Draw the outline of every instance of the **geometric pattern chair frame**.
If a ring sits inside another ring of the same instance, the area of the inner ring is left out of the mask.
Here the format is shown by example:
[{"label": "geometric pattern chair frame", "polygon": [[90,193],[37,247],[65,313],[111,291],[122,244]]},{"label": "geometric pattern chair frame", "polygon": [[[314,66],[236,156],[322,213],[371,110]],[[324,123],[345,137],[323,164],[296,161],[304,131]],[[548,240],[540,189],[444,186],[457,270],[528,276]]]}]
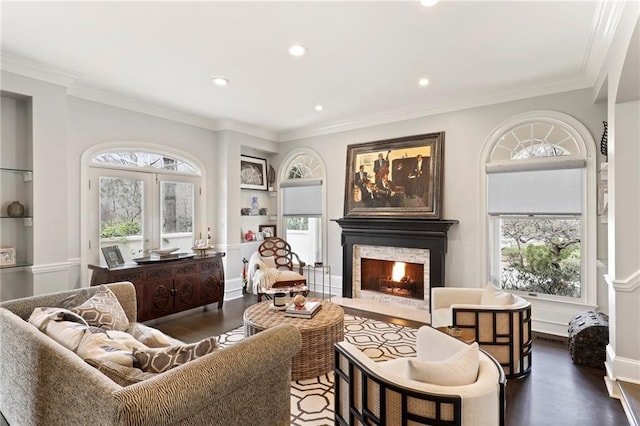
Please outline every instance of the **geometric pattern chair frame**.
[{"label": "geometric pattern chair frame", "polygon": [[474,308],[452,307],[452,325],[461,329],[468,329],[472,330],[476,341],[482,349],[494,357],[502,366],[507,378],[515,379],[524,377],[531,373],[532,357],[531,312],[531,304],[527,304],[518,308],[512,307],[505,309],[495,309],[478,307]]},{"label": "geometric pattern chair frame", "polygon": [[[456,391],[448,392],[446,386],[431,386],[435,390],[430,392],[420,389],[416,389],[400,384],[380,375],[366,364],[370,362],[359,359],[356,352],[350,350],[342,342],[334,345],[335,354],[334,401],[335,424],[340,426],[363,425],[393,426],[398,425],[463,425],[463,407],[466,397]],[[506,396],[505,392],[506,378],[497,361],[490,356],[486,356],[485,368],[490,365],[494,371],[498,372],[494,389],[497,393],[497,420],[490,422],[499,426],[505,426]],[[470,385],[455,388],[460,389],[468,388],[469,396],[477,397],[480,390]],[[467,422],[464,426],[473,426]],[[468,403],[470,408],[473,403]]]},{"label": "geometric pattern chair frame", "polygon": [[298,265],[297,275],[285,281],[278,281],[269,289],[258,289],[257,294],[257,301],[260,302],[263,295],[270,299],[274,294],[283,293],[288,294],[292,297],[296,294],[300,293],[306,296],[308,293],[308,289],[306,285],[306,279],[303,274],[303,269],[305,264],[296,253],[292,251],[290,244],[284,240],[278,237],[269,237],[259,246],[257,251],[262,258],[272,257],[275,263],[277,269],[285,269],[290,271],[294,271],[294,264]]}]

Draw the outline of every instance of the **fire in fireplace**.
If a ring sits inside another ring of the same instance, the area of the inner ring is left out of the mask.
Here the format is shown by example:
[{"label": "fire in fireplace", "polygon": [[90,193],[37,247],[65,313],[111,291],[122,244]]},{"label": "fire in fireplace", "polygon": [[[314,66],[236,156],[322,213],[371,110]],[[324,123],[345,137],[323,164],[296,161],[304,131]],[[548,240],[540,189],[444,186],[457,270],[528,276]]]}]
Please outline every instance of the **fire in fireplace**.
[{"label": "fire in fireplace", "polygon": [[424,299],[424,264],[365,258],[361,258],[361,286],[362,290],[368,290],[396,296],[418,299],[420,300]]}]

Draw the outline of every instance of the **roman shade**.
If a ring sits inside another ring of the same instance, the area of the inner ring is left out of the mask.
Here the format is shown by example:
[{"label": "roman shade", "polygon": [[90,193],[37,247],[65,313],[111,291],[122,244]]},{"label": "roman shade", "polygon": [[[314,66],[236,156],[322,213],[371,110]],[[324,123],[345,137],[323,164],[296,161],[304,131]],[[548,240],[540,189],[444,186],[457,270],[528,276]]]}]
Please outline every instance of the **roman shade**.
[{"label": "roman shade", "polygon": [[322,179],[292,179],[281,182],[280,186],[282,190],[283,203],[282,212],[283,216],[318,216],[322,215]]}]

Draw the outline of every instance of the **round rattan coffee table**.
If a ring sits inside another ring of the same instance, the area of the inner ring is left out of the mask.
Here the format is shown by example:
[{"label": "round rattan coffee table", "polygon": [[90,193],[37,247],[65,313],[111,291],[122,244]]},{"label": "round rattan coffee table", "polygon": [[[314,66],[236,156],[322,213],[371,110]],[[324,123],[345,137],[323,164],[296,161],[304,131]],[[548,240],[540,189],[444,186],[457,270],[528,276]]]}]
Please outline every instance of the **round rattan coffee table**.
[{"label": "round rattan coffee table", "polygon": [[[312,319],[306,319],[286,317],[282,311],[274,311],[269,308],[271,301],[266,301],[253,305],[245,310],[243,317],[244,335],[248,337],[261,331],[282,324],[292,324],[298,328],[302,336],[302,348],[292,360],[292,367],[291,380],[300,380],[316,377],[329,372],[334,369],[334,351],[333,344],[344,339],[344,312],[341,307],[329,301],[322,301],[322,308]],[[321,301],[314,299],[306,299],[310,301]]]}]

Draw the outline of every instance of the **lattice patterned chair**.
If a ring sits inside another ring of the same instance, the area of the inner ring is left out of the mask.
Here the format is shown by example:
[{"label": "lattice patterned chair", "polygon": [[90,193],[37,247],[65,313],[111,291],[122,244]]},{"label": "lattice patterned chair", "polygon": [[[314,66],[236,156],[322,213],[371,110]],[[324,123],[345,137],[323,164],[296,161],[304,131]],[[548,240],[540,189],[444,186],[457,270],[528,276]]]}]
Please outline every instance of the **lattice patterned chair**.
[{"label": "lattice patterned chair", "polygon": [[[355,346],[347,342],[335,343],[335,368],[334,389],[335,424],[340,426],[355,425],[416,425],[501,426],[505,425],[505,377],[502,369],[495,359],[478,349],[430,327],[424,326],[418,330],[416,346],[416,357],[395,359],[376,363]],[[463,362],[471,370],[466,382],[456,382],[452,376],[457,376]],[[422,364],[430,364],[431,371],[436,373],[430,377],[421,372],[417,376],[411,371]],[[458,358],[458,354],[469,349],[475,350],[474,358],[471,364]]]},{"label": "lattice patterned chair", "polygon": [[493,356],[502,366],[507,378],[519,378],[527,376],[531,372],[532,354],[531,315],[531,303],[520,297],[504,292],[491,285],[484,289],[471,288],[433,287],[431,295],[432,312],[431,325],[435,328],[449,326],[471,330],[474,338],[481,348]]},{"label": "lattice patterned chair", "polygon": [[284,293],[293,296],[299,293],[308,295],[308,288],[306,284],[306,279],[303,274],[304,263],[286,241],[277,237],[272,237],[265,240],[251,257],[249,263],[249,279],[255,293],[258,297],[259,303],[264,295],[269,298],[278,293]]}]

